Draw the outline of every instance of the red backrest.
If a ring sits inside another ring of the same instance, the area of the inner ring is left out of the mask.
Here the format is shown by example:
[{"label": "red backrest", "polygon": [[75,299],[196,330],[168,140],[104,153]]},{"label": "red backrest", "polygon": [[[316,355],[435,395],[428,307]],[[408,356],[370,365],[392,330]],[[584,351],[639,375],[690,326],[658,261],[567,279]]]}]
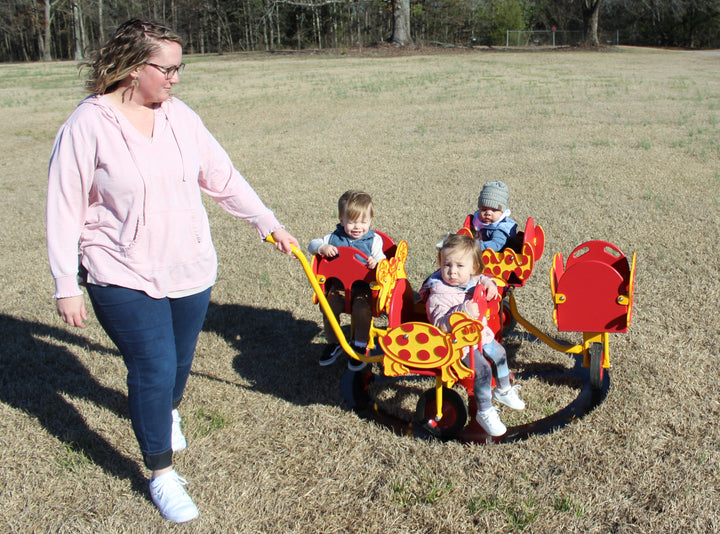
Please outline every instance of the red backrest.
[{"label": "red backrest", "polygon": [[[338,255],[332,258],[325,257],[315,254],[312,259],[312,269],[324,293],[326,284],[331,279],[338,281],[343,287],[345,291],[345,312],[349,313],[351,309],[351,290],[353,283],[360,281],[370,284],[376,281],[375,269],[368,269],[366,264],[367,256],[357,249],[350,247],[338,247]],[[393,257],[396,251],[396,245],[392,239],[382,232],[374,230],[383,240],[383,251],[387,257]],[[317,298],[314,294],[313,299],[317,304]]]},{"label": "red backrest", "polygon": [[551,272],[551,282],[555,304],[555,321],[560,331],[604,332],[626,332],[629,325],[632,306],[632,281],[631,270],[626,257],[617,247],[605,241],[589,241],[578,246],[569,256],[563,270],[562,255],[556,254]]},{"label": "red backrest", "polygon": [[579,261],[584,261],[593,260],[608,264],[620,274],[626,282],[629,279],[630,269],[628,261],[625,255],[614,245],[605,241],[596,240],[586,242],[576,247],[567,259],[566,270]]}]

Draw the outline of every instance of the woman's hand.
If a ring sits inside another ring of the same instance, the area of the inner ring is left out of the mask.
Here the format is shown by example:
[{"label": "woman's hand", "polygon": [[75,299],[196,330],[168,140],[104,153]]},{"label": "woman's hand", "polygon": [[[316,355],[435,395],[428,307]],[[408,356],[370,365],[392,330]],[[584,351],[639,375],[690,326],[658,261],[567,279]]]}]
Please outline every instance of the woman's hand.
[{"label": "woman's hand", "polygon": [[295,238],[284,229],[280,228],[272,232],[272,235],[275,241],[275,248],[280,251],[284,253],[289,255],[293,255],[291,246],[294,245],[299,248],[299,243],[296,238]]},{"label": "woman's hand", "polygon": [[87,318],[86,310],[83,295],[69,297],[56,299],[56,305],[58,313],[62,320],[70,326],[85,328],[84,322]]}]

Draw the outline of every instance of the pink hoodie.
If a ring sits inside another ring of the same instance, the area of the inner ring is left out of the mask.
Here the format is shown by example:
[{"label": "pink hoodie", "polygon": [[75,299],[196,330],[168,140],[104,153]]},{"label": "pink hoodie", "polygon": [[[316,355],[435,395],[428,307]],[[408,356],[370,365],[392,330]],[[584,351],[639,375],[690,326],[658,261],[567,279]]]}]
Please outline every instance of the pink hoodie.
[{"label": "pink hoodie", "polygon": [[[451,286],[444,282],[440,271],[437,271],[425,280],[419,292],[426,303],[426,312],[430,323],[445,332],[449,332],[449,319],[453,312],[466,312],[466,304],[472,300],[474,289],[477,284],[484,284],[489,278],[482,274],[472,277],[470,285],[463,287]],[[483,316],[480,321],[483,325],[481,345],[485,345],[494,341],[494,335],[492,331],[487,325],[487,319]]]},{"label": "pink hoodie", "polygon": [[47,240],[50,268],[56,284],[55,298],[81,295],[77,280],[79,262],[83,265],[98,284],[111,284],[140,290],[157,299],[182,290],[211,286],[216,277],[217,259],[211,238],[208,218],[202,203],[201,191],[206,193],[228,212],[247,221],[256,228],[262,238],[282,226],[232,164],[228,155],[205,127],[197,114],[175,97],[165,102],[155,111],[155,125],[152,140],[143,137],[104,96],[96,95],[84,99],[58,131],[50,160],[47,211]]}]

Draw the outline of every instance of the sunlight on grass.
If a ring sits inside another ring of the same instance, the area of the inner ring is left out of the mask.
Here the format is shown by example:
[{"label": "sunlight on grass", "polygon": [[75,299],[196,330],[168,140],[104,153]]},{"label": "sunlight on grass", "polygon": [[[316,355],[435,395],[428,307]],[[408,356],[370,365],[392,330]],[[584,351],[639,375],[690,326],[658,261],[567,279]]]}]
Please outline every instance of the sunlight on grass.
[{"label": "sunlight on grass", "polygon": [[[246,53],[187,58],[188,68],[173,92],[197,111],[257,193],[303,245],[335,228],[338,196],[351,187],[369,191],[377,205],[374,227],[408,243],[407,275],[414,291],[436,268],[436,243],[474,211],[482,182],[499,179],[509,184],[511,216],[521,224],[531,215],[546,231],[546,249],[527,284],[516,292],[521,313],[547,333],[572,342],[582,334],[556,330],[548,273],[555,253],[567,254],[591,238],[605,240],[638,257],[633,323],[628,333],[611,335],[612,367],[608,395],[594,410],[551,432],[512,443],[470,443],[421,439],[362,416],[347,406],[343,385],[348,359],[320,368],[323,319],[299,264],[260,241],[256,232],[205,198],[219,261],[218,277],[183,404],[183,429],[190,439],[186,450],[172,458],[202,513],[197,527],[208,532],[605,532],[712,532],[717,524],[718,497],[708,481],[717,480],[718,407],[707,378],[716,376],[718,254],[682,252],[715,250],[720,192],[720,85],[716,54],[621,47],[592,53],[582,50],[524,53],[497,50],[354,57]],[[168,527],[147,496],[147,474],[127,413],[127,384],[122,358],[100,327],[87,300],[87,329],[66,328],[57,316],[47,262],[44,222],[48,159],[56,130],[85,95],[74,62],[0,65],[0,179],[5,202],[2,214],[2,323],[0,410],[3,524],[7,531],[72,532],[160,531]],[[568,379],[578,360],[535,341],[519,329],[503,340],[526,410],[501,409],[501,419],[511,428],[551,417],[572,404],[583,390],[582,379]],[[376,381],[368,387],[371,401],[398,420],[413,421],[420,394],[434,386],[432,376]],[[677,282],[693,294],[692,305],[677,304]],[[679,205],[692,205],[690,217],[679,216]],[[467,392],[458,384],[454,388],[467,403]]]},{"label": "sunlight on grass", "polygon": [[217,430],[224,428],[229,424],[229,420],[222,414],[209,412],[201,408],[195,412],[194,416],[197,422],[197,425],[195,433],[198,436],[206,436]]},{"label": "sunlight on grass", "polygon": [[436,476],[426,473],[410,480],[401,480],[392,485],[393,498],[397,503],[403,506],[411,506],[417,504],[434,504],[453,490],[453,483],[448,480],[439,480]]},{"label": "sunlight on grass", "polygon": [[519,504],[511,503],[496,495],[489,495],[482,497],[474,497],[468,500],[467,504],[468,510],[471,514],[477,514],[485,512],[493,512],[501,514],[505,518],[508,528],[512,531],[523,531],[534,523],[539,513],[535,499],[531,497],[526,499]]}]

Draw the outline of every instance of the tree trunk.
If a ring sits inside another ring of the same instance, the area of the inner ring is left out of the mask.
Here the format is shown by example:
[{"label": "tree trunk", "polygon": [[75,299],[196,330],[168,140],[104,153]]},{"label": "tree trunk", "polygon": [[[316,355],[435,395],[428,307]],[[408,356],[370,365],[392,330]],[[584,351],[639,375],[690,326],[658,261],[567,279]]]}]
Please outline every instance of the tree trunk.
[{"label": "tree trunk", "polygon": [[392,35],[390,41],[394,44],[400,46],[412,45],[412,40],[410,36],[410,0],[393,0],[393,26]]},{"label": "tree trunk", "polygon": [[44,31],[43,56],[43,61],[52,61],[51,52],[51,35],[52,5],[51,0],[44,0]]},{"label": "tree trunk", "polygon": [[73,3],[71,7],[72,12],[74,35],[74,58],[77,62],[84,58],[83,48],[84,50],[84,31],[82,19],[82,13],[79,4]]},{"label": "tree trunk", "polygon": [[276,40],[276,48],[279,49],[281,48],[281,29],[280,22],[281,18],[279,10],[279,6],[276,2],[274,8],[275,12],[275,16],[274,18],[276,26],[275,30]]},{"label": "tree trunk", "polygon": [[317,8],[313,8],[313,25],[315,30],[316,36],[316,41],[318,49],[322,49],[321,25],[319,10]]},{"label": "tree trunk", "polygon": [[98,22],[99,38],[99,42],[103,44],[105,43],[105,36],[103,18],[103,7],[104,0],[98,0]]},{"label": "tree trunk", "polygon": [[222,12],[220,8],[219,0],[216,0],[215,5],[217,21],[216,36],[217,40],[218,52],[219,56],[223,54],[222,38],[223,20],[222,16]]},{"label": "tree trunk", "polygon": [[598,30],[599,10],[602,0],[583,0],[582,6],[583,12],[583,18],[585,42],[586,45],[596,47],[600,45],[598,37]]},{"label": "tree trunk", "polygon": [[[32,25],[36,32],[36,36],[37,52],[38,56],[33,56],[42,58],[44,51],[44,41],[42,27],[40,23],[39,16],[38,7],[36,3],[34,3],[32,9]],[[10,32],[4,32],[4,38],[6,45],[6,49],[10,49],[8,34]]]}]

